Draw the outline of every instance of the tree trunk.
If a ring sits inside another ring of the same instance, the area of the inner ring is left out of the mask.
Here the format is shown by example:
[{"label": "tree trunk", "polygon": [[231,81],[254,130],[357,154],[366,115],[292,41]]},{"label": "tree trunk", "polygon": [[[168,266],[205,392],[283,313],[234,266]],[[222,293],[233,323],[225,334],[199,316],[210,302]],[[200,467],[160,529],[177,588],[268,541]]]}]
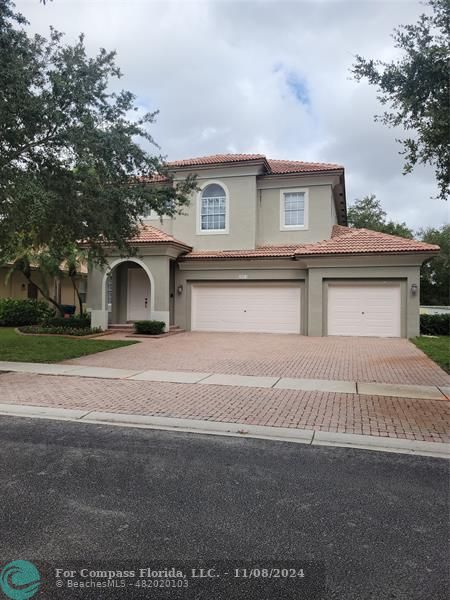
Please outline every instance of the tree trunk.
[{"label": "tree trunk", "polygon": [[79,306],[80,316],[82,316],[83,312],[83,304],[82,299],[77,286],[76,283],[75,278],[74,276],[70,276],[71,281],[78,300]]},{"label": "tree trunk", "polygon": [[60,314],[60,316],[64,316],[64,312],[60,304],[57,302],[47,293],[34,281],[32,280],[31,275],[30,275],[23,271],[20,271],[26,278],[31,284],[35,285],[35,286],[43,297],[55,307]]}]

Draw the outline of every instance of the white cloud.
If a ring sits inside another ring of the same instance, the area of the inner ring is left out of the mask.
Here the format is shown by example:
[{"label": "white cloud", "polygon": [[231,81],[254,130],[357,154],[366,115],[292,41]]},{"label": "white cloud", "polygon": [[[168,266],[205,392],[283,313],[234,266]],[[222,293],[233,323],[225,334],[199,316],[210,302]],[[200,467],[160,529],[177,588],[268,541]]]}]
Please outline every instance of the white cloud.
[{"label": "white cloud", "polygon": [[[225,0],[179,1],[121,0],[57,0],[44,6],[36,0],[16,0],[18,9],[30,19],[32,30],[46,33],[50,24],[65,32],[71,41],[83,30],[91,54],[100,46],[118,51],[118,62],[125,75],[119,85],[136,93],[140,108],[148,110],[161,109],[151,133],[170,159],[220,152],[265,152],[269,157],[338,162],[346,167],[348,201],[375,192],[392,218],[406,221],[414,228],[439,224],[447,220],[447,205],[429,198],[436,192],[432,169],[422,168],[402,177],[402,159],[395,138],[402,135],[373,122],[373,115],[382,111],[371,86],[351,80],[349,71],[355,54],[388,60],[395,55],[390,34],[397,24],[415,21],[424,7],[414,0],[381,1],[315,0],[310,1],[258,0],[243,2]],[[296,99],[295,86],[299,82],[309,101]]]}]

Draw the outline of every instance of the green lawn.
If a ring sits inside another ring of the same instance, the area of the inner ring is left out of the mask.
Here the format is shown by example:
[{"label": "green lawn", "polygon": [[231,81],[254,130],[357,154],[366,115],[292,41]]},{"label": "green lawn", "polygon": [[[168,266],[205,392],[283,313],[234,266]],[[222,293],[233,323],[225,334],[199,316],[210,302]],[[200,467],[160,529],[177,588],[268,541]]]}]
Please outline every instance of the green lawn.
[{"label": "green lawn", "polygon": [[124,341],[101,339],[78,339],[55,336],[32,336],[18,335],[13,328],[0,328],[0,360],[7,361],[38,362],[56,362],[130,345],[137,341]]},{"label": "green lawn", "polygon": [[450,336],[426,337],[423,336],[415,338],[412,340],[418,348],[419,348],[447,372],[450,373]]}]

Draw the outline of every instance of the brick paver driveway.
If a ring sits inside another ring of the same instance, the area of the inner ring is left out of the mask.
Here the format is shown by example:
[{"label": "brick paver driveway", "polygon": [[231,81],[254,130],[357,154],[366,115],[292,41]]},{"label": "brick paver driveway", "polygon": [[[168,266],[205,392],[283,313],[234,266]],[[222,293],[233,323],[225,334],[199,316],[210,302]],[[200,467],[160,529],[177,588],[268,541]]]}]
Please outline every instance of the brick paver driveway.
[{"label": "brick paver driveway", "polygon": [[[440,442],[448,441],[450,428],[450,402],[443,400],[427,400],[344,393],[206,385],[39,375],[27,373],[0,373],[0,402],[183,418],[329,431]],[[407,340],[370,338],[312,338],[293,335],[184,333],[165,338],[146,340],[133,346],[104,352],[67,362],[76,364],[140,370],[192,371],[233,374],[427,385],[450,385],[450,377]]]},{"label": "brick paver driveway", "polygon": [[349,433],[437,442],[449,442],[450,420],[450,402],[438,401],[338,393],[311,392],[289,390],[234,387],[122,380],[105,380],[74,377],[35,375],[27,373],[2,373],[0,377],[0,402],[5,403],[56,407],[215,421]]},{"label": "brick paver driveway", "polygon": [[410,342],[405,339],[342,337],[306,337],[294,335],[213,333],[186,332],[165,338],[145,340],[138,344],[69,361],[72,364],[143,370],[193,371],[245,375],[345,380],[367,382],[392,383],[426,385],[450,385],[450,377]]}]

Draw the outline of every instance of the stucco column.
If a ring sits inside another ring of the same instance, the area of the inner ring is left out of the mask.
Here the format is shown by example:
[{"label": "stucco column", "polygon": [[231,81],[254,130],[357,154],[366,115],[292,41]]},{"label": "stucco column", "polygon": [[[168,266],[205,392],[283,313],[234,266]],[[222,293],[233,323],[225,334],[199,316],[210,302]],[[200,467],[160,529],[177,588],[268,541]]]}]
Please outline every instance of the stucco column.
[{"label": "stucco column", "polygon": [[104,292],[103,287],[104,271],[95,266],[90,266],[88,274],[87,297],[87,309],[91,316],[91,326],[95,328],[99,327],[103,330],[108,329],[108,313],[107,308],[104,304]]},{"label": "stucco column", "polygon": [[153,293],[154,301],[154,305],[151,311],[151,319],[165,322],[165,330],[168,331],[170,326],[170,258],[167,256],[154,256],[148,255],[140,258],[146,265],[150,271],[153,277],[154,287]]},{"label": "stucco column", "polygon": [[[407,287],[406,292],[406,298],[407,316],[406,321],[407,325],[406,330],[406,335],[409,339],[420,335],[420,268],[416,268],[416,269],[408,271]],[[413,294],[411,289],[414,284],[417,286],[415,295]]]},{"label": "stucco column", "polygon": [[310,268],[308,274],[308,336],[323,336],[323,284],[322,275],[320,269]]}]

